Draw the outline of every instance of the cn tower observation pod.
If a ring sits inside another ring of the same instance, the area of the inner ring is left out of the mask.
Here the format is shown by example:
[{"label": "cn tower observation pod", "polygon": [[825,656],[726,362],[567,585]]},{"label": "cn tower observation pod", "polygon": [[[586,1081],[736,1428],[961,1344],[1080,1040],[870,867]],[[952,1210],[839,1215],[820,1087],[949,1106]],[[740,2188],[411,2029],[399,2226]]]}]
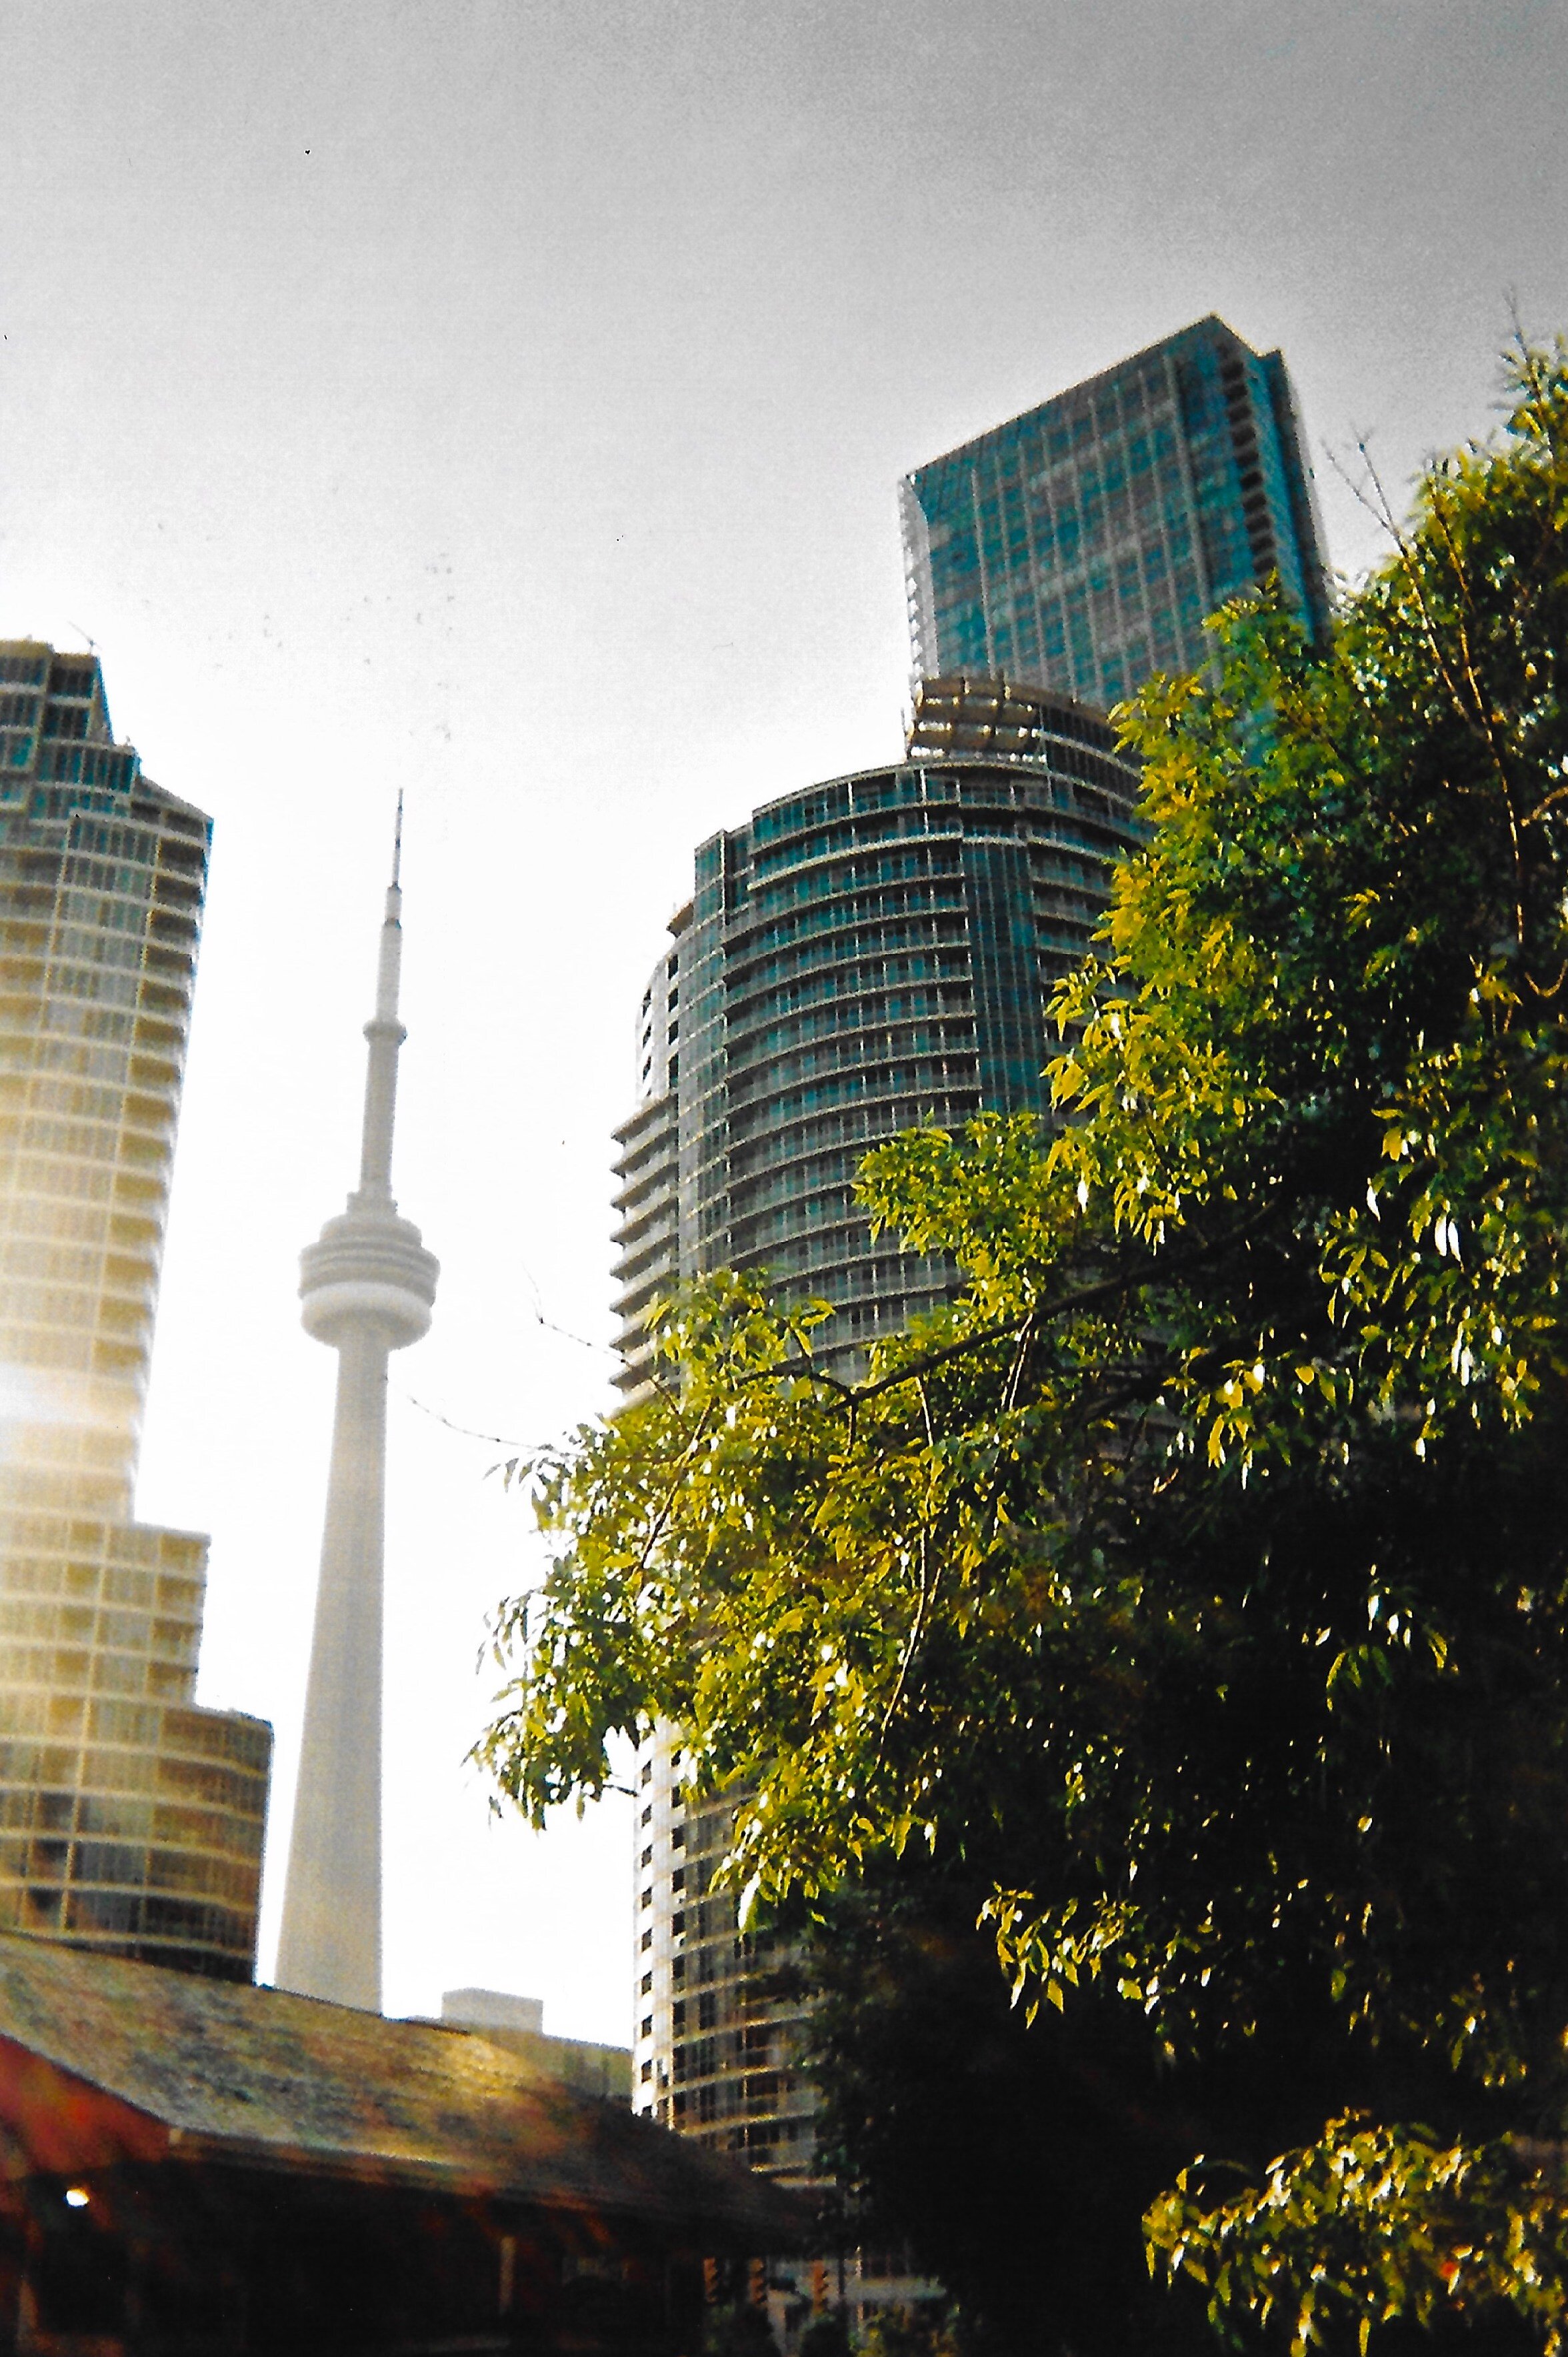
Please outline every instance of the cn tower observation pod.
[{"label": "cn tower observation pod", "polygon": [[423,1246],[419,1228],[401,1217],[392,1202],[365,1201],[356,1194],[346,1211],[327,1223],[319,1240],[302,1254],[301,1321],[311,1337],[338,1348],[349,1332],[360,1329],[379,1330],[388,1350],[408,1347],[429,1330],[439,1264]]}]

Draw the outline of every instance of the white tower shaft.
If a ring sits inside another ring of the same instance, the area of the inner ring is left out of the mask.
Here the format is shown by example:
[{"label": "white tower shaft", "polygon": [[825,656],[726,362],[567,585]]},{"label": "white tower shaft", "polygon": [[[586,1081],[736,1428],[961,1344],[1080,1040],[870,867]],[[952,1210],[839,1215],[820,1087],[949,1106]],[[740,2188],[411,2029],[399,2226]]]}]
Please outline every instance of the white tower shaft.
[{"label": "white tower shaft", "polygon": [[381,1790],[383,1535],[387,1372],[390,1351],[415,1341],[428,1329],[438,1266],[412,1224],[399,1217],[390,1189],[398,1054],[404,1035],[398,1015],[401,897],[396,854],[380,946],[376,1013],[365,1028],[369,1047],[360,1188],[302,1256],[302,1313],[306,1330],[339,1351],[333,1443],[308,1684],[276,1976],[279,1986],[374,2012],[381,2005]]},{"label": "white tower shaft", "polygon": [[281,1987],[377,2012],[381,2006],[382,1569],[387,1348],[371,1333],[349,1331],[340,1340],[332,1450],[305,1717],[276,1975]]}]

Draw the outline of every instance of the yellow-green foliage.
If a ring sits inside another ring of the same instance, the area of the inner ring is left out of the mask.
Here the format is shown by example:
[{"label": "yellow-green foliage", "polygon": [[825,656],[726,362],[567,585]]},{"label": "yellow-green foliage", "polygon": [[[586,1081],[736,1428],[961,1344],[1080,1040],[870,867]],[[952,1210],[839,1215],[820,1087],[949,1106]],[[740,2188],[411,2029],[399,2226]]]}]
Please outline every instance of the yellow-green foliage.
[{"label": "yellow-green foliage", "polygon": [[1568,2093],[1568,1366],[1563,1306],[1568,947],[1568,358],[1520,354],[1506,430],[1431,469],[1405,536],[1317,649],[1272,594],[1216,619],[1214,679],[1155,683],[1120,718],[1145,766],[1147,846],[1121,874],[1096,958],[1058,992],[1054,1129],[1001,1119],[898,1139],[869,1157],[861,1189],[877,1223],[964,1266],[969,1290],[845,1388],[812,1361],[824,1308],[778,1308],[758,1279],[718,1275],[660,1309],[661,1389],[532,1469],[556,1560],[538,1597],[502,1613],[513,1675],[480,1754],[527,1814],[603,1787],[611,1739],[677,1718],[700,1782],[746,1787],[725,1872],[751,1906],[817,1892],[911,1841],[984,1865],[1001,1959],[1026,2006],[1117,1992],[1186,2090],[1212,2088],[1224,2141],[1150,2212],[1154,2261],[1203,2284],[1219,2321],[1284,2315],[1297,2340],[1503,2302],[1549,2336],[1564,2248],[1557,2147]]}]

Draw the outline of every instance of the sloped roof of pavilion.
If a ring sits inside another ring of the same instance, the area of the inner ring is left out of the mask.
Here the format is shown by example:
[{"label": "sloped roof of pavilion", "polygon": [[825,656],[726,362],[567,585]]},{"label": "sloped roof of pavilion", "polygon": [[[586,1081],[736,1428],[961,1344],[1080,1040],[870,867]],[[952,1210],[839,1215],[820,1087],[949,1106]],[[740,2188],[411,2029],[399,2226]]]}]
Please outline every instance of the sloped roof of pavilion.
[{"label": "sloped roof of pavilion", "polygon": [[[115,2158],[249,2163],[305,2173],[404,2184],[658,2224],[699,2247],[782,2251],[810,2233],[806,2202],[741,2166],[607,2099],[579,2093],[478,2034],[420,2021],[394,2020],[266,1987],[216,1980],[17,1937],[0,1936],[0,2114],[12,2139],[12,2162],[54,2171],[110,2164]],[[110,2101],[71,2108],[27,2078],[29,2057]]]}]

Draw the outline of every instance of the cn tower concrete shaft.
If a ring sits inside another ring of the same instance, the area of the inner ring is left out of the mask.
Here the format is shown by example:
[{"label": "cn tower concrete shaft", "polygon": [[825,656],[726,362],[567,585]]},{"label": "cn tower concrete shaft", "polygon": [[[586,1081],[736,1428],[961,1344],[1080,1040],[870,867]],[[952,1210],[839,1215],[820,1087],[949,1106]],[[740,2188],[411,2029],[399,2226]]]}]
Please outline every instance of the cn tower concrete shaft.
[{"label": "cn tower concrete shaft", "polygon": [[338,1350],[339,1359],[333,1444],[301,1754],[287,1870],[276,1980],[285,1989],[372,2011],[381,2007],[381,1760],[383,1532],[387,1372],[390,1351],[417,1340],[428,1329],[439,1267],[413,1225],[399,1216],[390,1188],[398,1054],[404,1034],[398,1017],[402,898],[396,856],[381,941],[376,1013],[366,1028],[369,1052],[360,1187],[302,1257],[302,1318],[307,1331]]}]

